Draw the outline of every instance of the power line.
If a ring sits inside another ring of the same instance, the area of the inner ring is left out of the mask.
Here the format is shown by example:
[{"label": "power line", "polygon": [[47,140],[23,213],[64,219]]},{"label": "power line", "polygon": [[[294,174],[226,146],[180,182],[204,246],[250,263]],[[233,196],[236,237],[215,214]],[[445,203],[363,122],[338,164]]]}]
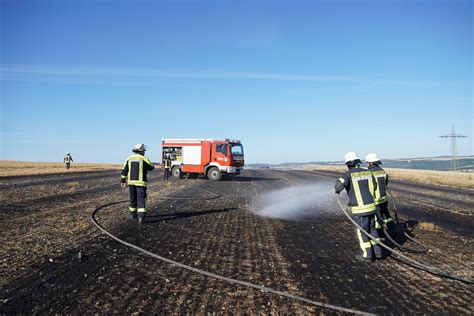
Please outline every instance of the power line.
[{"label": "power line", "polygon": [[456,134],[454,130],[454,124],[452,127],[452,133],[447,135],[438,136],[438,138],[450,138],[451,140],[451,169],[452,171],[456,171],[457,167],[456,163],[457,155],[457,146],[456,139],[459,138],[466,138],[467,136]]}]

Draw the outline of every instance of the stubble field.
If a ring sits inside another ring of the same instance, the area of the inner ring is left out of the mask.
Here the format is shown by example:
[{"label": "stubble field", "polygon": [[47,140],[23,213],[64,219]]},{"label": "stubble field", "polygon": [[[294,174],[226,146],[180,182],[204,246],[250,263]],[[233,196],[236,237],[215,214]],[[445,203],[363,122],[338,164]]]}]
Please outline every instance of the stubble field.
[{"label": "stubble field", "polygon": [[[160,171],[151,172],[148,193],[149,214],[146,224],[141,226],[128,218],[127,203],[108,206],[98,212],[97,220],[109,231],[128,242],[160,255],[199,269],[269,287],[322,302],[372,313],[393,314],[407,313],[448,314],[473,314],[473,285],[441,278],[412,268],[390,257],[372,264],[365,264],[353,259],[358,250],[352,226],[341,213],[331,192],[322,196],[317,205],[296,217],[281,219],[256,215],[263,195],[272,191],[294,186],[317,185],[323,188],[331,188],[339,173],[332,171],[276,171],[248,170],[232,181],[213,182],[203,179],[162,181]],[[119,187],[119,169],[89,172],[0,178],[2,201],[0,216],[2,225],[0,313],[163,313],[167,314],[244,313],[284,314],[307,313],[335,313],[335,311],[284,298],[262,291],[224,282],[159,261],[120,244],[99,232],[90,222],[89,216],[97,206],[128,199],[127,191]],[[391,186],[403,222],[410,227],[417,238],[432,249],[428,254],[409,254],[413,258],[466,276],[473,277],[473,190],[465,188],[427,185],[414,182],[393,180]],[[218,193],[220,198],[206,200],[207,192]],[[167,198],[192,198],[173,200]]]}]

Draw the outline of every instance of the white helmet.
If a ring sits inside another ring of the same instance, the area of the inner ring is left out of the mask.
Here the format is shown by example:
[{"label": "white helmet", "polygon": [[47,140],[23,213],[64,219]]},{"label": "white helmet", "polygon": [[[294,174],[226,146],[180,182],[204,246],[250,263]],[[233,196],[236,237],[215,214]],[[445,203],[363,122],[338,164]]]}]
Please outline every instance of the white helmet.
[{"label": "white helmet", "polygon": [[359,160],[359,159],[356,153],[354,152],[347,152],[345,155],[345,163],[352,161]]},{"label": "white helmet", "polygon": [[143,144],[135,144],[137,145],[133,146],[132,151],[135,152],[143,152],[147,150],[147,147]]},{"label": "white helmet", "polygon": [[366,155],[366,159],[365,159],[367,163],[371,163],[380,162],[380,160],[376,153],[371,153]]}]

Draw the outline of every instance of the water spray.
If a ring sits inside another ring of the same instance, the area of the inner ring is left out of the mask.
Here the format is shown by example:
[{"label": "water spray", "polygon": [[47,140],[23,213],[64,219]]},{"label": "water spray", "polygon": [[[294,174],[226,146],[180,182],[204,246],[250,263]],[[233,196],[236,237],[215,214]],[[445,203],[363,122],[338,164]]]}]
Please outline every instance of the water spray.
[{"label": "water spray", "polygon": [[[300,185],[282,188],[277,190],[266,192],[262,194],[258,201],[254,202],[252,208],[252,212],[260,216],[283,219],[295,219],[309,215],[316,215],[323,216],[331,212],[326,206],[332,203],[332,195],[329,193],[331,184],[328,182],[323,184],[319,183],[315,184]],[[319,213],[314,213],[316,207]]]}]

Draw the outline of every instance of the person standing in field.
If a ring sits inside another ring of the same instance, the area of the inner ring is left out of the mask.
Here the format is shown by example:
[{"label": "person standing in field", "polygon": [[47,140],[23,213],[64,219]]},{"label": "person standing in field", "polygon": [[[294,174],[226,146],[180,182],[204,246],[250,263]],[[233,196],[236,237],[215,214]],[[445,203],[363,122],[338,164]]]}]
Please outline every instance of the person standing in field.
[{"label": "person standing in field", "polygon": [[139,225],[143,223],[146,216],[147,208],[146,209],[147,172],[153,170],[154,166],[150,159],[145,156],[146,146],[143,144],[137,144],[132,149],[133,155],[128,157],[123,166],[121,174],[121,187],[125,188],[128,184],[130,193],[130,206],[129,204],[130,217],[134,219],[138,218]]},{"label": "person standing in field", "polygon": [[355,256],[357,260],[368,262],[372,262],[374,254],[376,258],[382,258],[382,251],[378,244],[379,238],[377,230],[375,228],[375,221],[376,205],[374,201],[374,192],[376,188],[376,183],[372,173],[368,170],[360,167],[361,162],[356,153],[352,152],[348,152],[345,156],[345,163],[349,169],[336,181],[335,188],[337,195],[345,189],[349,197],[352,214],[354,221],[364,230],[377,240],[375,241],[371,239],[358,228],[356,228],[356,234],[362,254]]},{"label": "person standing in field", "polygon": [[166,153],[163,160],[164,176],[164,180],[168,180],[169,178],[171,166],[171,160],[170,153]]},{"label": "person standing in field", "polygon": [[[388,210],[388,199],[387,192],[388,176],[384,169],[379,166],[382,162],[374,152],[370,154],[366,155],[366,161],[368,165],[368,169],[376,179],[377,185],[374,196],[374,200],[377,208],[377,219],[376,228],[380,229],[382,228],[380,224],[384,224],[388,227],[388,232],[391,236],[395,236],[397,232],[395,224]],[[377,224],[380,222],[378,226]]]},{"label": "person standing in field", "polygon": [[67,171],[69,168],[70,170],[71,162],[73,162],[73,159],[70,153],[69,152],[67,153],[66,154],[63,160],[64,164],[65,163]]}]

